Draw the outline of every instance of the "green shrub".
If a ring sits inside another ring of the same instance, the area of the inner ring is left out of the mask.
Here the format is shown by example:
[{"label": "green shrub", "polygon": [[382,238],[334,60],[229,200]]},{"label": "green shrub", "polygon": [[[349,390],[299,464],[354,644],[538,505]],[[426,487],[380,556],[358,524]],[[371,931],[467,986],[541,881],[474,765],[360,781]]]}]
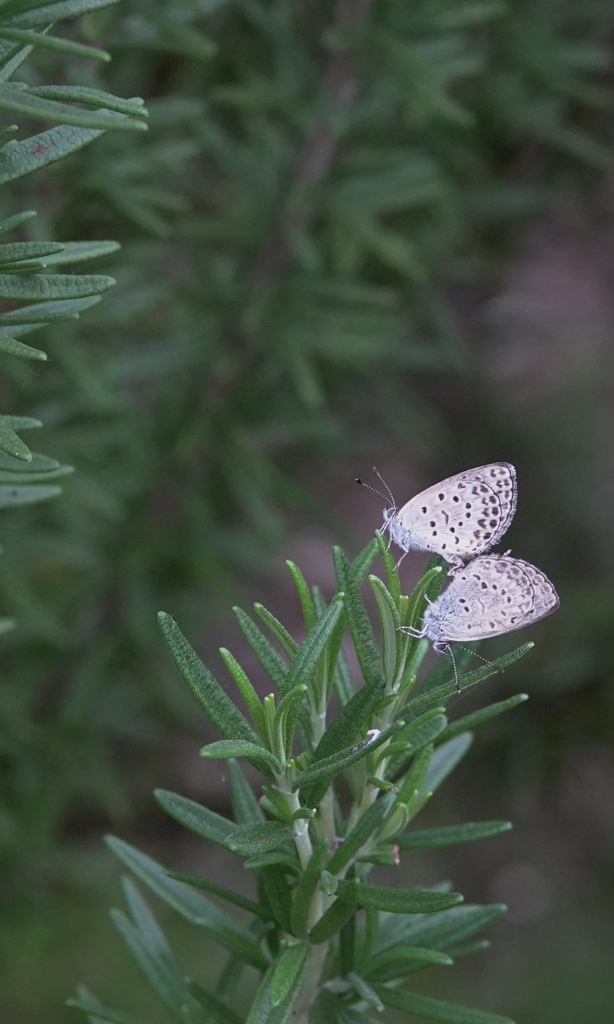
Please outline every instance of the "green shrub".
[{"label": "green shrub", "polygon": [[[243,634],[274,689],[261,701],[247,675],[228,650],[220,649],[247,713],[239,709],[201,661],[169,614],[158,615],[165,642],[194,696],[225,738],[202,748],[203,758],[228,760],[233,820],[166,789],[155,792],[159,805],[182,826],[240,857],[255,880],[251,898],[200,876],[166,868],[124,841],[110,837],[110,848],[141,882],[200,930],[201,939],[220,944],[230,957],[216,980],[207,966],[199,978],[187,979],[138,887],[127,877],[123,886],[129,913],[114,911],[111,917],[129,951],[174,1022],[182,1024],[207,1018],[222,1024],[283,1024],[291,1020],[296,1024],[370,1024],[372,1012],[391,1007],[417,1018],[457,1024],[510,1024],[507,1018],[455,1005],[398,987],[406,978],[427,967],[446,965],[488,944],[473,937],[506,908],[499,906],[461,906],[464,898],[444,884],[427,888],[386,887],[369,881],[373,867],[398,864],[403,853],[496,836],[511,826],[502,820],[415,830],[414,819],[471,746],[471,729],[527,699],[523,693],[450,722],[446,708],[458,685],[435,670],[415,696],[416,676],[429,645],[401,631],[416,626],[445,578],[444,564],[435,555],[411,597],[403,596],[393,559],[380,535],[350,564],[340,548],[333,552],[339,591],[328,604],[317,587],[311,591],[296,564],[288,563],[303,611],[306,639],[299,645],[272,613],[258,603],[253,606],[266,631],[240,608],[235,609]],[[379,549],[386,563],[387,585],[376,575],[368,576],[379,617],[379,645],[359,589]],[[101,1004],[83,988],[73,1004],[86,1012],[90,1020],[133,1024],[133,1018]],[[458,686],[465,690],[512,663],[531,648],[530,643],[461,677]],[[248,965],[262,976],[246,1018],[237,1012],[238,982]],[[244,758],[266,779],[258,801],[238,762]],[[342,645],[349,630],[363,681],[354,678]],[[247,921],[240,921],[203,892],[247,913]],[[338,714],[330,714],[333,701],[340,703]]]}]

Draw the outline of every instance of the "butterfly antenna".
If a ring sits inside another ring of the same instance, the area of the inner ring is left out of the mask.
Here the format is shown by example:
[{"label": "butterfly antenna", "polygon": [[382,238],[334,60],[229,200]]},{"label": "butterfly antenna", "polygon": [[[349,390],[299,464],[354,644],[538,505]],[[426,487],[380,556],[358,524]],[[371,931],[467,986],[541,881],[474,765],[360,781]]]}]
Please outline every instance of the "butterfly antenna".
[{"label": "butterfly antenna", "polygon": [[389,497],[384,493],[370,485],[366,483],[359,478],[355,478],[355,482],[376,494],[383,499],[388,506],[389,501]]},{"label": "butterfly antenna", "polygon": [[[490,666],[494,666],[494,663],[477,652],[467,647],[460,644],[456,644],[460,649],[472,654],[484,663]],[[502,671],[501,669],[496,671]]]},{"label": "butterfly antenna", "polygon": [[387,492],[390,500],[390,507],[396,510],[396,503],[393,495],[391,490],[389,486],[383,478],[378,469],[374,465],[373,470],[374,472],[383,485]]}]

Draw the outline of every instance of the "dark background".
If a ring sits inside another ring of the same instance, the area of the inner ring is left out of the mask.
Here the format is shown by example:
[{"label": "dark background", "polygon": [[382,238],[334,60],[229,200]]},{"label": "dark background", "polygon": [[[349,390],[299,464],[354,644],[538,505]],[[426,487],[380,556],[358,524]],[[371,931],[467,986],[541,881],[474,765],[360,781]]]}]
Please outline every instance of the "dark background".
[{"label": "dark background", "polygon": [[[39,56],[23,71],[27,80],[82,82],[145,98],[152,113],[147,137],[109,135],[58,166],[13,187],[10,210],[39,210],[30,238],[117,238],[124,248],[102,267],[119,285],[80,321],[45,331],[52,362],[39,373],[7,363],[2,389],[6,411],[41,416],[40,449],[77,467],[59,500],[3,515],[0,601],[19,627],[2,638],[3,681],[0,694],[1,888],[4,906],[0,956],[3,1021],[24,1024],[77,1019],[63,1004],[78,981],[152,1022],[164,1019],[108,922],[107,907],[119,898],[118,869],[101,840],[111,830],[167,862],[224,877],[225,859],[162,816],[149,793],[159,784],[225,811],[228,791],[220,768],[203,765],[197,749],[214,734],[194,709],[156,631],[155,611],[170,611],[213,670],[223,678],[217,647],[227,644],[259,681],[230,612],[231,603],[262,601],[300,638],[300,618],[283,558],[296,560],[310,582],[332,592],[331,542],[357,553],[381,522],[380,501],[353,483],[376,464],[400,502],[451,473],[495,459],[517,466],[520,504],[504,544],[548,573],[561,595],[561,609],[522,637],[537,642],[530,655],[459,703],[458,713],[524,690],[529,702],[481,729],[471,754],[424,815],[424,825],[509,817],[513,833],[406,862],[403,878],[424,884],[448,878],[472,902],[505,901],[510,913],[491,929],[492,949],[456,968],[425,975],[424,990],[508,1015],[526,1024],[611,1024],[613,1001],[613,791],[614,495],[612,133],[612,3],[312,2],[126,2],[66,29],[113,52],[109,68]],[[212,958],[189,927],[160,911],[186,971],[196,976]],[[411,554],[401,568],[410,587],[425,561]],[[514,636],[483,645],[488,658],[516,646]]]}]

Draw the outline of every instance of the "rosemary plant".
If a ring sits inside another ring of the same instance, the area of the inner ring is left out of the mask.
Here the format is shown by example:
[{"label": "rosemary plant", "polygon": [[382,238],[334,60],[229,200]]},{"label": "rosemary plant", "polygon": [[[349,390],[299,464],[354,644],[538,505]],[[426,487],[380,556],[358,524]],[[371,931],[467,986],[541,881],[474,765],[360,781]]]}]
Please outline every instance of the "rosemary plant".
[{"label": "rosemary plant", "polygon": [[[157,790],[155,799],[172,818],[201,837],[222,846],[254,876],[254,899],[200,877],[164,867],[118,837],[107,840],[114,853],[144,884],[228,952],[229,960],[218,978],[185,979],[162,932],[134,881],[124,880],[129,915],[114,910],[112,919],[132,955],[176,1024],[209,1021],[224,1024],[364,1024],[388,1019],[388,1007],[420,1019],[457,1024],[510,1024],[509,1019],[418,994],[404,984],[418,970],[448,964],[489,944],[473,937],[506,908],[463,904],[463,897],[443,884],[428,888],[388,887],[369,880],[376,865],[397,865],[408,851],[489,838],[512,827],[506,821],[487,821],[430,829],[415,829],[415,817],[468,750],[476,726],[526,700],[522,693],[450,722],[445,703],[457,692],[452,673],[437,669],[415,694],[417,674],[429,644],[403,633],[398,627],[420,623],[427,597],[434,598],[445,578],[444,563],[433,557],[412,595],[402,595],[398,573],[380,533],[351,564],[339,548],[333,552],[339,590],[328,605],[318,588],[310,589],[296,564],[289,562],[308,633],[300,646],[272,613],[259,604],[253,606],[267,633],[240,608],[235,612],[247,641],[275,689],[262,700],[237,660],[226,648],[220,651],[247,712],[242,712],[205,667],[168,613],[159,613],[160,626],[172,656],[197,700],[225,737],[202,748],[205,759],[228,759],[233,820],[172,792]],[[533,646],[529,642],[498,660],[466,673],[470,651],[460,654],[461,688],[466,690],[525,654]],[[71,1002],[94,1021],[136,1024],[131,1015],[103,1006],[86,988]],[[386,584],[376,575],[367,576],[379,614],[379,644],[359,589],[379,551],[385,562]],[[246,1018],[232,1005],[245,967],[255,968],[261,977]],[[265,779],[258,800],[239,765],[240,758],[249,761]],[[341,643],[348,629],[364,681],[354,679]],[[246,923],[211,900],[206,893],[250,915]],[[335,697],[341,706],[335,715],[330,706]]]}]

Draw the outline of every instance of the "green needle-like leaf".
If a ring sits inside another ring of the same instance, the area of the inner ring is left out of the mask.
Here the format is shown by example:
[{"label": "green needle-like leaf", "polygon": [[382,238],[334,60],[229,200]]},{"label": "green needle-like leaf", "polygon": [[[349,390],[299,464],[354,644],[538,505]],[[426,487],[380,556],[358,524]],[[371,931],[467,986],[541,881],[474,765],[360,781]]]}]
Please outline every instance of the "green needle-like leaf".
[{"label": "green needle-like leaf", "polygon": [[471,937],[506,911],[505,905],[495,904],[490,906],[469,905],[457,906],[445,911],[411,921],[403,930],[402,945],[425,947],[443,950],[451,950]]},{"label": "green needle-like leaf", "polygon": [[[263,979],[256,993],[245,1024],[285,1024],[292,1019],[295,1004],[303,984],[309,961],[308,955],[306,953],[284,999],[278,1004],[273,1004],[273,982],[275,975],[275,964],[271,967]],[[275,988],[275,995],[279,992],[279,988]]]},{"label": "green needle-like leaf", "polygon": [[366,683],[370,690],[377,688],[382,692],[386,682],[380,656],[378,652],[373,632],[364,603],[360,595],[357,577],[344,554],[339,548],[334,548],[335,567],[339,588],[345,595],[345,610],[350,631],[360,666]]},{"label": "green needle-like leaf", "polygon": [[228,845],[234,851],[244,856],[251,856],[266,853],[276,849],[292,838],[293,834],[292,828],[280,822],[272,822],[268,821],[239,827],[232,832],[229,838]]},{"label": "green needle-like leaf", "polygon": [[327,870],[333,874],[337,874],[356,856],[358,852],[371,837],[380,825],[390,808],[390,801],[381,797],[370,807],[340,844],[327,865]]},{"label": "green needle-like leaf", "polygon": [[7,453],[9,456],[27,463],[31,463],[32,459],[32,453],[6,421],[4,417],[0,416],[0,449]]},{"label": "green needle-like leaf", "polygon": [[447,719],[441,707],[436,707],[425,712],[404,728],[397,738],[396,744],[405,743],[410,751],[416,751],[432,742],[442,734],[447,724]]},{"label": "green needle-like leaf", "polygon": [[280,771],[280,766],[276,757],[261,744],[235,739],[214,742],[200,749],[201,756],[206,759],[224,759],[244,757],[254,763],[264,759],[274,770]]},{"label": "green needle-like leaf", "polygon": [[[362,653],[361,665],[366,683],[350,698],[325,732],[314,753],[312,764],[331,756],[354,741],[364,727],[364,723],[383,696],[386,681],[365,607],[360,596],[356,580],[345,556],[339,549],[335,549],[335,564],[340,587],[345,594],[345,609],[355,647],[359,658],[358,647]],[[318,789],[309,793],[306,803],[312,805],[318,803],[324,791]],[[377,542],[373,541],[374,549],[377,550]]]},{"label": "green needle-like leaf", "polygon": [[60,249],[50,256],[46,257],[45,262],[47,266],[54,266],[66,264],[78,263],[107,256],[120,250],[121,246],[116,241],[92,241],[90,242],[71,242],[63,243]]},{"label": "green needle-like leaf", "polygon": [[31,453],[31,458],[27,462],[16,461],[0,450],[0,470],[4,471],[7,470],[20,473],[23,480],[30,479],[32,472],[37,472],[44,476],[48,476],[53,472],[61,468],[60,463],[56,460],[43,455],[39,453]]},{"label": "green needle-like leaf", "polygon": [[302,573],[298,567],[294,562],[287,560],[286,564],[295,584],[299,598],[303,614],[306,629],[309,631],[315,623],[315,611],[309,588]]},{"label": "green needle-like leaf", "polygon": [[417,967],[427,967],[435,965],[451,966],[454,962],[453,958],[441,951],[415,946],[401,946],[390,950],[371,959],[365,972],[367,977],[372,980],[382,982],[404,977],[409,973],[413,973]]},{"label": "green needle-like leaf", "polygon": [[423,574],[409,598],[405,620],[403,624],[418,627],[420,626],[428,598],[433,601],[445,584],[447,565],[443,559],[436,555],[432,555]]},{"label": "green needle-like leaf", "polygon": [[356,688],[345,653],[340,647],[336,660],[333,677],[333,686],[341,705],[345,706],[356,693]]},{"label": "green needle-like leaf", "polygon": [[220,648],[220,654],[233,679],[237,686],[261,738],[264,739],[266,735],[263,707],[251,682],[242,667],[227,648]]},{"label": "green needle-like leaf", "polygon": [[7,0],[0,8],[0,27],[6,22],[16,26],[27,25],[28,27],[45,26],[49,23],[82,16],[108,6],[118,0]]},{"label": "green needle-like leaf", "polygon": [[228,761],[228,770],[231,792],[231,802],[234,819],[237,824],[246,824],[264,820],[264,815],[249,783],[239,764],[233,760]]},{"label": "green needle-like leaf", "polygon": [[398,846],[402,849],[419,849],[451,845],[474,841],[498,835],[511,829],[511,823],[504,821],[485,821],[475,823],[412,831],[397,836],[396,841]]},{"label": "green needle-like leaf", "polygon": [[351,569],[354,579],[359,583],[365,579],[378,553],[378,541],[376,536],[356,557],[351,564]]},{"label": "green needle-like leaf", "polygon": [[169,815],[185,827],[199,835],[227,849],[231,849],[228,839],[236,827],[232,821],[191,800],[173,792],[158,789],[153,792],[157,802]]},{"label": "green needle-like leaf", "polygon": [[39,361],[46,361],[48,357],[44,351],[30,346],[4,333],[0,333],[0,352],[2,352],[22,358]]},{"label": "green needle-like leaf", "polygon": [[343,891],[336,897],[334,902],[310,931],[309,936],[311,943],[318,944],[328,940],[339,931],[352,915],[358,904],[358,883],[354,880],[349,880],[344,883]]},{"label": "green needle-like leaf", "polygon": [[229,739],[241,739],[259,745],[258,737],[216,680],[198,657],[172,618],[164,612],[159,612],[158,621],[168,647],[181,673],[197,700],[212,720]]},{"label": "green needle-like leaf", "polygon": [[245,638],[259,662],[273,683],[280,692],[284,689],[288,668],[286,664],[267,638],[249,616],[240,607],[234,607],[233,609]]},{"label": "green needle-like leaf", "polygon": [[44,33],[14,28],[2,25],[0,32],[0,36],[5,39],[12,40],[28,45],[63,53],[107,62],[111,60],[110,54],[97,48],[79,43],[75,41],[49,35]]},{"label": "green needle-like leaf", "polygon": [[52,301],[36,303],[5,313],[0,314],[0,324],[6,326],[13,335],[28,333],[38,328],[40,324],[78,319],[80,313],[89,309],[100,302],[100,296],[93,295],[83,298],[59,299]]},{"label": "green needle-like leaf", "polygon": [[299,646],[278,619],[260,603],[255,603],[254,608],[256,612],[269,628],[289,658],[294,658],[297,654],[299,650]]},{"label": "green needle-like leaf", "polygon": [[305,696],[309,687],[304,683],[300,683],[289,690],[281,700],[274,714],[274,727],[275,733],[281,730],[284,738],[284,746],[288,759],[291,755],[294,735],[296,724],[305,701]]},{"label": "green needle-like leaf", "polygon": [[382,647],[384,671],[389,688],[396,681],[397,669],[403,644],[403,634],[399,632],[400,618],[393,597],[378,577],[370,575],[369,582],[376,601],[379,613],[382,631]]},{"label": "green needle-like leaf", "polygon": [[72,84],[74,85],[37,85],[28,87],[27,91],[29,95],[52,100],[66,100],[72,103],[80,103],[97,108],[116,112],[131,116],[146,118],[148,114],[141,97],[135,97],[126,99],[97,88]]},{"label": "green needle-like leaf", "polygon": [[473,729],[477,726],[505,712],[514,708],[528,700],[528,694],[521,693],[505,700],[494,703],[473,713],[464,716],[456,721],[449,723],[447,728],[442,734],[441,738],[446,739],[450,738],[464,731]]},{"label": "green needle-like leaf", "polygon": [[[63,124],[96,129],[145,130],[146,126],[140,118],[118,113],[113,109],[104,109],[102,102],[99,109],[91,111],[42,96],[35,90],[24,87],[22,83],[0,82],[0,109],[45,121],[56,121]],[[70,99],[76,90],[72,89],[66,98]],[[80,96],[81,102],[88,102]],[[52,92],[52,87],[48,87],[48,91]]]},{"label": "green needle-like leaf", "polygon": [[376,538],[380,554],[384,562],[387,581],[387,588],[397,608],[401,595],[401,587],[399,575],[396,565],[396,560],[393,555],[383,533],[379,529],[376,533]]},{"label": "green needle-like leaf", "polygon": [[288,805],[287,797],[279,791],[277,787],[264,785],[262,790],[266,798],[265,804],[269,813],[273,816],[289,824],[292,816]]},{"label": "green needle-like leaf", "polygon": [[100,1003],[85,986],[79,986],[77,990],[79,998],[67,1000],[67,1006],[83,1011],[89,1018],[92,1024],[97,1024],[101,1021],[111,1024],[144,1024],[143,1020],[125,1012],[109,1008]]},{"label": "green needle-like leaf", "polygon": [[277,865],[283,868],[285,872],[296,876],[300,875],[300,867],[297,856],[280,850],[276,850],[271,852],[262,854],[257,854],[247,857],[244,863],[244,869],[258,871],[272,865]]},{"label": "green needle-like leaf", "polygon": [[413,759],[409,770],[403,779],[398,789],[398,799],[404,803],[408,802],[412,797],[415,792],[429,792],[424,785],[424,781],[429,768],[434,751],[433,744],[427,744],[419,751]]},{"label": "green needle-like leaf", "polygon": [[291,916],[292,933],[302,938],[307,935],[309,916],[313,898],[319,883],[321,872],[325,865],[328,852],[328,845],[326,840],[322,840],[319,844],[315,846],[312,855],[295,888]]},{"label": "green needle-like leaf", "polygon": [[175,880],[213,894],[230,903],[256,916],[264,916],[261,908],[255,903],[242,895],[217,884],[199,875],[177,870],[167,869],[168,877]]},{"label": "green needle-like leaf", "polygon": [[163,1004],[174,1019],[180,1019],[183,1008],[189,1000],[187,988],[163,933],[157,924],[146,902],[130,880],[126,880],[125,886],[127,898],[136,922],[132,923],[127,916],[119,911],[111,911],[112,920],[140,969],[154,989]]},{"label": "green needle-like leaf", "polygon": [[[473,672],[461,677],[459,683],[460,689],[464,690],[476,685],[492,675],[503,670],[530,651],[534,646],[533,642],[529,642],[492,662],[482,666]],[[403,711],[416,714],[433,704],[437,704],[456,693],[457,689],[456,683],[452,680],[448,683],[439,685],[411,700]]]},{"label": "green needle-like leaf", "polygon": [[0,266],[4,266],[7,264],[16,264],[21,261],[30,261],[35,259],[39,259],[63,252],[65,247],[63,243],[35,242],[19,242],[17,243],[7,243],[0,245]]},{"label": "green needle-like leaf", "polygon": [[[4,419],[12,428],[16,430],[37,429],[42,427],[42,423],[40,420],[26,416],[19,416],[5,415]],[[57,460],[50,460],[54,462]]]},{"label": "green needle-like leaf", "polygon": [[0,298],[15,301],[21,300],[38,302],[61,299],[80,298],[95,295],[107,290],[115,285],[115,280],[111,277],[99,275],[37,274],[19,276],[0,273]]},{"label": "green needle-like leaf", "polygon": [[104,130],[65,125],[61,125],[19,141],[10,141],[0,151],[0,185],[16,179],[51,164],[76,151],[104,134]]},{"label": "green needle-like leaf", "polygon": [[509,1019],[497,1015],[452,1004],[414,993],[391,988],[377,984],[374,989],[385,1005],[413,1015],[421,1019],[439,1022],[439,1024],[515,1024]]},{"label": "green needle-like leaf", "polygon": [[273,969],[270,982],[270,998],[272,1007],[278,1007],[286,1000],[296,983],[298,976],[302,974],[314,948],[308,943],[292,943],[284,949]]},{"label": "green needle-like leaf", "polygon": [[114,837],[106,837],[109,847],[148,887],[188,920],[199,927],[214,940],[237,956],[259,969],[266,965],[266,961],[251,933],[237,921],[192,887],[170,878],[162,865],[128,844]]},{"label": "green needle-like leaf", "polygon": [[339,594],[333,600],[323,615],[316,622],[309,632],[292,663],[284,683],[284,692],[288,692],[297,685],[302,684],[309,685],[312,681],[312,676],[329,640],[333,633],[343,611],[343,597]]},{"label": "green needle-like leaf", "polygon": [[462,734],[437,746],[429,764],[421,789],[421,793],[433,793],[454,769],[467,752],[473,741],[472,733],[463,733]]},{"label": "green needle-like leaf", "polygon": [[[358,886],[357,895],[358,906],[386,911],[390,913],[415,914],[430,913],[447,910],[462,902],[463,897],[460,893],[440,892],[424,889],[407,889],[373,885],[363,882]],[[343,892],[347,882],[341,882],[338,891]]]},{"label": "green needle-like leaf", "polygon": [[[403,721],[393,724],[372,738],[363,741],[359,741],[351,747],[346,748],[331,756],[320,760],[314,760],[310,766],[303,771],[298,773],[293,784],[293,790],[307,788],[317,781],[324,793],[334,776],[365,757],[384,743],[393,735],[403,729]],[[305,801],[307,806],[320,802],[310,794],[309,798]]]},{"label": "green needle-like leaf", "polygon": [[57,486],[47,485],[23,486],[19,485],[3,486],[0,485],[0,508],[34,504],[55,497],[61,493],[61,488]]}]

